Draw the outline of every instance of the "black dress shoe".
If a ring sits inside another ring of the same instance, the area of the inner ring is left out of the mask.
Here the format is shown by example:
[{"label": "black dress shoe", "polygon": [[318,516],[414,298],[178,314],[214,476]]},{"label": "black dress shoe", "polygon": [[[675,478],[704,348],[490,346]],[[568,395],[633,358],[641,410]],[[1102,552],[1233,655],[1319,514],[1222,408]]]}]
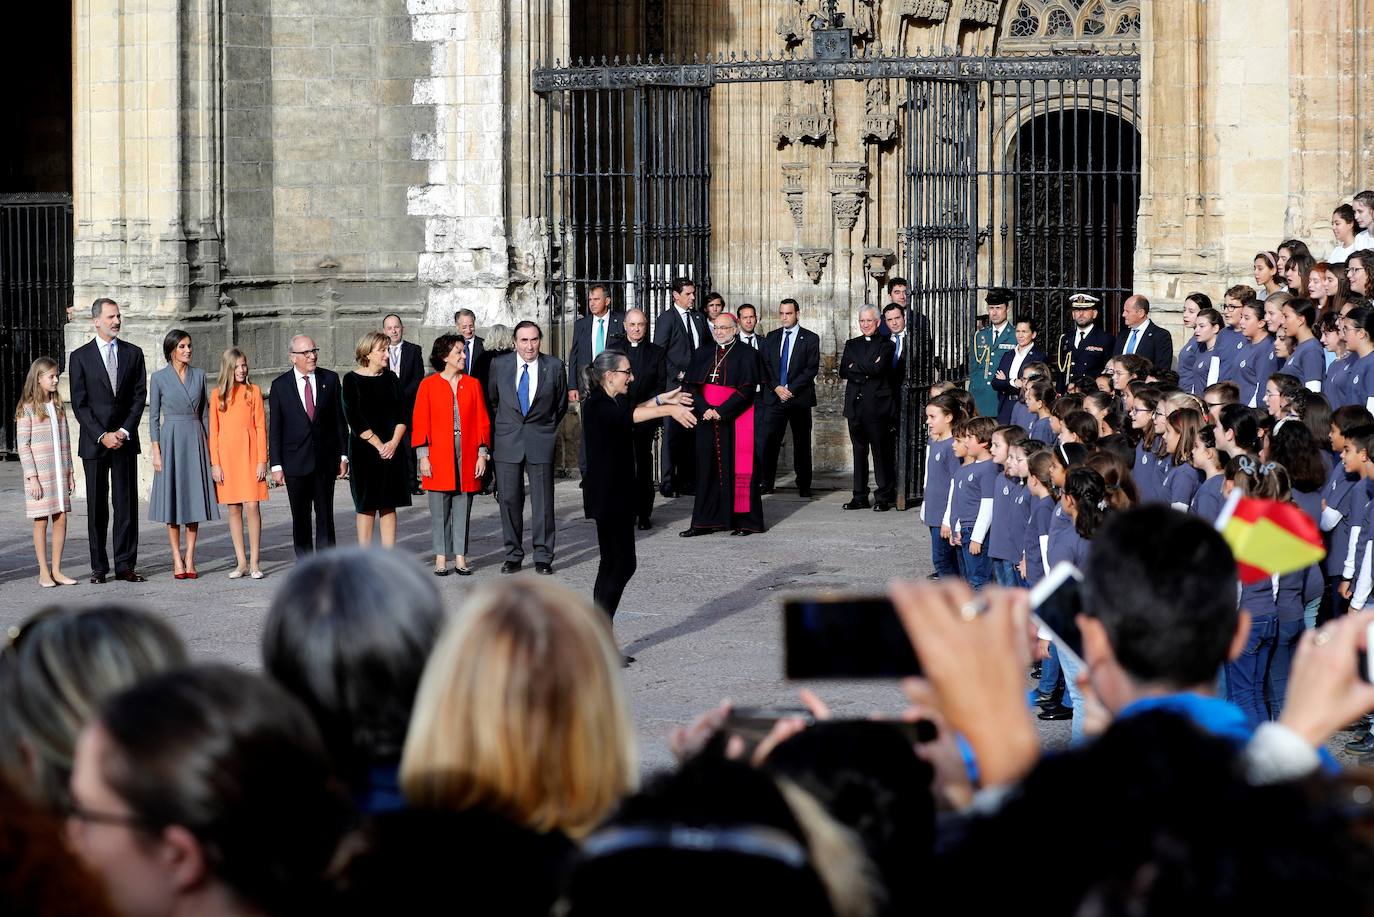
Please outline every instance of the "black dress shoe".
[{"label": "black dress shoe", "polygon": [[1352,753],[1367,754],[1374,753],[1374,733],[1367,733],[1353,740],[1345,743],[1345,749]]},{"label": "black dress shoe", "polygon": [[871,508],[868,500],[861,500],[855,499],[841,505],[843,510],[858,510]]},{"label": "black dress shoe", "polygon": [[650,520],[646,518],[638,520],[637,524],[637,528],[642,531],[646,531],[652,529],[652,524]]},{"label": "black dress shoe", "polygon": [[1034,701],[1035,705],[1042,709],[1046,709],[1061,706],[1062,695],[1056,692],[1048,695],[1042,694],[1037,691]]},{"label": "black dress shoe", "polygon": [[1073,709],[1062,705],[1058,705],[1045,708],[1037,715],[1040,720],[1051,721],[1056,721],[1071,720],[1073,716]]},{"label": "black dress shoe", "polygon": [[510,574],[520,572],[522,564],[518,561],[505,561],[502,565],[500,572],[503,574]]},{"label": "black dress shoe", "polygon": [[799,488],[798,493],[799,497],[806,499],[810,499],[813,495],[812,491],[808,488]]},{"label": "black dress shoe", "polygon": [[659,491],[662,496],[669,499],[674,498],[675,494],[670,485],[665,483],[660,486]]},{"label": "black dress shoe", "polygon": [[442,569],[434,569],[434,575],[443,577],[451,575],[455,569],[446,567]]},{"label": "black dress shoe", "polygon": [[628,655],[623,655],[622,660],[622,667],[626,668],[632,663],[636,662],[636,657]]},{"label": "black dress shoe", "polygon": [[771,486],[760,487],[760,495],[769,495],[775,493],[775,488]]},{"label": "black dress shoe", "polygon": [[731,532],[731,536],[748,536],[752,534],[749,530],[737,529]]},{"label": "black dress shoe", "polygon": [[880,502],[882,501],[873,503],[873,510],[876,512],[886,512],[894,509],[893,504],[886,502]]},{"label": "black dress shoe", "polygon": [[685,538],[702,536],[711,534],[713,530],[705,529],[690,528],[679,532],[679,536]]},{"label": "black dress shoe", "polygon": [[553,571],[551,563],[545,562],[535,562],[535,573],[542,575],[552,575]]},{"label": "black dress shoe", "polygon": [[132,569],[120,573],[116,573],[115,578],[120,581],[132,583],[141,583],[146,582],[146,578]]},{"label": "black dress shoe", "polygon": [[90,578],[90,584],[105,584],[107,580],[107,574],[102,572],[93,572]]}]

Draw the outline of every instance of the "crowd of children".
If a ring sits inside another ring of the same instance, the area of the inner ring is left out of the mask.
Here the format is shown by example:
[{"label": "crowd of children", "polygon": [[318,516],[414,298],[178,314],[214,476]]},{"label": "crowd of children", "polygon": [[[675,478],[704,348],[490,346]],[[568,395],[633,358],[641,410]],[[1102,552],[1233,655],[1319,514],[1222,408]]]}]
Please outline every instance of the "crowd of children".
[{"label": "crowd of children", "polygon": [[[1225,696],[1258,722],[1279,717],[1292,655],[1303,630],[1374,602],[1374,309],[1328,263],[1314,264],[1301,243],[1287,242],[1280,253],[1261,253],[1256,259],[1257,288],[1240,285],[1226,290],[1221,311],[1201,292],[1188,297],[1183,318],[1192,335],[1178,356],[1178,371],[1160,370],[1133,353],[1111,357],[1102,376],[1058,379],[1046,363],[1025,364],[1009,424],[979,415],[969,394],[948,383],[934,385],[926,410],[928,445],[922,518],[930,533],[933,577],[960,576],[976,589],[988,583],[1033,588],[1059,560],[1082,565],[1094,534],[1107,515],[1138,503],[1164,503],[1214,523],[1232,491],[1296,504],[1317,523],[1327,541],[1328,555],[1320,565],[1243,587],[1238,602],[1253,620],[1247,647],[1221,674]],[[1053,649],[1039,669],[1038,703],[1042,720],[1072,719],[1077,690],[1068,660]],[[1374,740],[1367,725],[1349,747],[1374,759]],[[1280,275],[1290,281],[1286,289],[1272,281]]]}]

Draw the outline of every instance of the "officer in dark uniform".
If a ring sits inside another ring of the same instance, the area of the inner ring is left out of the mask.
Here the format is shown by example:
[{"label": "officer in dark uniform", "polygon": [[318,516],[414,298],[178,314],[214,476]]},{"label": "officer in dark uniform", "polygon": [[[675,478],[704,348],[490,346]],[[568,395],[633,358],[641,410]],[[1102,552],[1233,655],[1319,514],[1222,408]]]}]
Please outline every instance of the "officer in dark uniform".
[{"label": "officer in dark uniform", "polygon": [[1059,387],[1062,392],[1070,382],[1084,377],[1094,377],[1102,373],[1112,353],[1114,338],[1097,324],[1100,300],[1092,295],[1080,292],[1070,297],[1069,304],[1073,325],[1071,329],[1060,336],[1055,356]]}]

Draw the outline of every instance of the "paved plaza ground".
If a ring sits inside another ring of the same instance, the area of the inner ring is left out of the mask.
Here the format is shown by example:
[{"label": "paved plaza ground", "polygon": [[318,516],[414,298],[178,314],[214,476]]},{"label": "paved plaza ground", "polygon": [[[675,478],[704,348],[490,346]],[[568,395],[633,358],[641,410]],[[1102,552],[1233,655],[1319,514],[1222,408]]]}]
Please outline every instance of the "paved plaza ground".
[{"label": "paved plaza ground", "polygon": [[[764,498],[768,534],[739,538],[722,534],[688,540],[677,537],[691,513],[690,499],[659,500],[652,531],[638,533],[638,571],[628,588],[616,619],[617,638],[638,661],[625,671],[645,771],[671,764],[666,732],[726,698],[747,705],[796,705],[796,687],[782,678],[780,608],[785,596],[823,591],[877,592],[891,576],[924,577],[930,570],[928,539],[915,512],[841,511],[849,496],[847,482],[839,489],[817,488],[815,499],[803,501],[789,488]],[[164,526],[147,521],[146,503],[141,509],[139,565],[147,583],[90,585],[85,501],[76,502],[63,569],[81,585],[45,590],[37,586],[30,524],[24,517],[19,463],[3,462],[0,473],[0,628],[14,624],[51,601],[77,606],[112,600],[132,603],[162,614],[178,629],[197,658],[258,668],[260,626],[272,596],[294,564],[285,491],[273,490],[265,508],[261,581],[226,578],[235,565],[226,522],[203,524],[197,552],[198,580],[173,580]],[[557,543],[555,577],[589,596],[598,559],[594,525],[582,517],[581,494],[575,481],[560,481],[556,487]],[[477,575],[433,580],[454,608],[470,588],[498,577],[503,548],[496,502],[484,496],[473,507],[470,562]],[[835,682],[813,685],[841,717],[900,712],[905,702],[893,682]],[[422,504],[400,511],[398,550],[413,561],[417,576],[431,576],[429,513]],[[346,481],[336,491],[336,525],[341,544],[354,543],[354,520]],[[1068,723],[1040,723],[1044,744],[1057,748],[1068,739]]]}]

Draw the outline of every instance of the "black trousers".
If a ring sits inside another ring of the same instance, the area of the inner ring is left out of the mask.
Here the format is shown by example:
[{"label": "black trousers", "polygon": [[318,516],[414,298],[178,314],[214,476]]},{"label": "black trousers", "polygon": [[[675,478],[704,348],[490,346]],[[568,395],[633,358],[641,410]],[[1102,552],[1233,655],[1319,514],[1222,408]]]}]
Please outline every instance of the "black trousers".
[{"label": "black trousers", "polygon": [[110,573],[107,538],[112,508],[116,574],[134,570],[137,560],[138,514],[137,469],[138,453],[132,448],[126,446],[94,459],[83,459],[88,502],[88,535],[92,573]]},{"label": "black trousers", "polygon": [[895,503],[895,434],[891,417],[885,416],[861,416],[847,420],[852,449],[853,473],[853,495],[856,500],[863,501],[868,499],[869,474],[869,459],[871,454],[875,483],[874,500],[878,502]]},{"label": "black trousers", "polygon": [[600,558],[593,589],[593,601],[613,619],[626,586],[635,573],[637,566],[633,521],[629,516],[612,521],[596,520],[596,527]]},{"label": "black trousers", "polygon": [[[336,544],[333,510],[334,489],[337,476],[337,467],[329,468],[317,468],[313,474],[295,476],[287,475],[285,481],[292,518],[293,545],[298,559],[314,551],[332,547]],[[312,511],[313,515],[314,539],[312,543]]]},{"label": "black trousers", "polygon": [[654,430],[652,425],[643,425],[649,429],[637,428],[633,434],[633,442],[635,466],[634,497],[635,515],[638,520],[648,520],[651,516],[655,500],[653,457],[652,452]]},{"label": "black trousers", "polygon": [[673,491],[679,494],[690,494],[694,492],[696,483],[695,433],[669,418],[664,418],[664,447],[662,451],[663,462],[661,472],[661,480],[669,483]]},{"label": "black trousers", "polygon": [[761,486],[765,491],[775,489],[777,462],[784,434],[790,429],[793,441],[793,465],[796,477],[796,485],[799,490],[810,490],[812,478],[812,408],[791,403],[778,402],[767,407],[765,420],[766,434],[761,479]]}]

